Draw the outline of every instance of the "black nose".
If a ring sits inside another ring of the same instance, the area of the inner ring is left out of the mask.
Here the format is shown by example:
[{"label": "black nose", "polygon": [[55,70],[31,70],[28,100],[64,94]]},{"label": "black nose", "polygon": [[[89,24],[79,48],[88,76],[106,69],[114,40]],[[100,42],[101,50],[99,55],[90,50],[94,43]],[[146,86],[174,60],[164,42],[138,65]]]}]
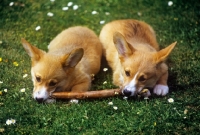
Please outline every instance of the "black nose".
[{"label": "black nose", "polygon": [[36,101],[40,103],[42,103],[44,99],[42,98],[36,98]]},{"label": "black nose", "polygon": [[123,92],[124,95],[127,96],[131,96],[132,92],[126,89],[124,89]]}]

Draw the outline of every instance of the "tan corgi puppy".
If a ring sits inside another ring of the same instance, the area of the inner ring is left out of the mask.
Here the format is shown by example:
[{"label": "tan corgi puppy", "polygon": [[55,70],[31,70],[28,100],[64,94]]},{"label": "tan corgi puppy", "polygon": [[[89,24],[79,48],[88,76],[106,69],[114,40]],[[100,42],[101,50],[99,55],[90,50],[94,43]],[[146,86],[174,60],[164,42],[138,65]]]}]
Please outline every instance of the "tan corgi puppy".
[{"label": "tan corgi puppy", "polygon": [[[126,96],[133,96],[141,92],[145,88],[153,88],[153,91],[155,94],[164,96],[168,93],[169,89],[167,85],[168,73],[168,68],[165,62],[168,56],[171,52],[176,44],[176,42],[161,50],[160,50],[157,42],[155,33],[151,26],[143,22],[135,20],[116,20],[105,25],[102,29],[100,33],[100,40],[103,46],[103,52],[107,60],[109,65],[113,71],[113,83],[118,86],[122,89],[122,93]],[[151,95],[149,91],[148,96]]]},{"label": "tan corgi puppy", "polygon": [[41,50],[34,46],[33,46],[24,39],[22,41],[23,46],[28,54],[31,58],[32,64],[31,72],[33,84],[34,85],[33,92],[33,98],[40,102],[47,101],[51,101],[50,97],[52,92],[57,91],[63,91],[82,92],[87,91],[90,89],[92,77],[91,79],[91,74],[95,74],[100,70],[100,66],[102,51],[102,46],[98,37],[93,31],[85,27],[77,26],[73,27],[67,29],[63,31],[53,39],[48,47],[48,52]]}]

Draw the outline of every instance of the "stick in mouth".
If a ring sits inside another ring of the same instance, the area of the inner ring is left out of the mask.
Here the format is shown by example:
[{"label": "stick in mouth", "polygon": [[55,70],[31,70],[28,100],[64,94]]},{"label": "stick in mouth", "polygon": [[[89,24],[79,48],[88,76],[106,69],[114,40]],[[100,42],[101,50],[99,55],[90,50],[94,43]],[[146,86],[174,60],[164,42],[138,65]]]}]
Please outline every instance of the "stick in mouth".
[{"label": "stick in mouth", "polygon": [[109,89],[105,90],[99,90],[95,91],[79,92],[56,92],[52,93],[51,97],[55,98],[66,99],[82,99],[97,98],[104,98],[117,96],[122,95],[122,93],[120,89]]}]

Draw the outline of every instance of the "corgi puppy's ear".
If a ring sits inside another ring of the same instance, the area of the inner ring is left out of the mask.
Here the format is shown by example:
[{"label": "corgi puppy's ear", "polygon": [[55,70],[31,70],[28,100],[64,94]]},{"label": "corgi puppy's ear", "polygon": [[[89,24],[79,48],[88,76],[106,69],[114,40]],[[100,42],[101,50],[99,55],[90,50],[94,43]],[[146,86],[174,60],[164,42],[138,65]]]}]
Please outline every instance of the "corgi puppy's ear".
[{"label": "corgi puppy's ear", "polygon": [[159,51],[155,54],[155,59],[156,63],[159,63],[165,61],[175,46],[177,42],[175,42],[173,43],[167,47]]},{"label": "corgi puppy's ear", "polygon": [[24,48],[30,57],[31,57],[32,61],[35,60],[33,61],[38,61],[45,53],[45,52],[41,50],[34,46],[33,46],[27,41],[23,38],[22,37],[21,41]]},{"label": "corgi puppy's ear", "polygon": [[120,58],[122,58],[130,56],[135,50],[134,48],[129,45],[122,34],[118,32],[115,32],[113,36],[113,41],[118,52]]},{"label": "corgi puppy's ear", "polygon": [[80,49],[76,49],[71,52],[71,53],[64,56],[63,55],[62,62],[60,63],[62,63],[64,68],[71,67],[72,68],[76,66],[83,56],[84,52],[82,48],[78,48]]}]

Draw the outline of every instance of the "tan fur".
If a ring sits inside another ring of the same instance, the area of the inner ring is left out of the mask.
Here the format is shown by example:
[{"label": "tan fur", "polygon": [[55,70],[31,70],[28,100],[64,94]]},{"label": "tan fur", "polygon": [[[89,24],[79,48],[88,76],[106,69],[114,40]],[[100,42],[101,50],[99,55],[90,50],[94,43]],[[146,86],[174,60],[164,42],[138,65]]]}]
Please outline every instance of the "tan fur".
[{"label": "tan fur", "polygon": [[[109,65],[113,71],[113,83],[121,88],[123,90],[128,86],[136,75],[135,83],[136,91],[133,90],[135,94],[139,93],[143,88],[148,87],[153,87],[157,84],[164,85],[162,86],[167,86],[168,71],[168,67],[164,62],[174,47],[176,43],[174,43],[163,50],[159,51],[159,47],[157,42],[155,33],[151,26],[143,22],[135,20],[119,20],[108,23],[104,26],[101,31],[100,36],[99,36],[103,46],[103,53],[107,60]],[[126,76],[126,71],[130,72],[130,76]],[[161,95],[166,95],[164,94],[161,93]]]},{"label": "tan fur", "polygon": [[[50,95],[54,91],[66,91],[81,92],[90,90],[91,80],[91,74],[95,74],[99,71],[102,51],[102,46],[98,38],[95,33],[91,30],[85,27],[78,26],[76,27],[72,27],[67,29],[62,32],[52,40],[49,46],[48,45],[49,50],[47,53],[35,47],[30,44],[24,39],[22,39],[22,43],[25,49],[31,58],[32,60],[32,67],[31,71],[32,75],[32,78],[34,85],[33,95],[39,95],[34,98],[44,98],[45,101]],[[45,88],[47,92],[45,97],[40,97],[39,93]],[[41,80],[37,82],[37,75]],[[54,84],[55,82],[55,86],[49,86]]]}]

